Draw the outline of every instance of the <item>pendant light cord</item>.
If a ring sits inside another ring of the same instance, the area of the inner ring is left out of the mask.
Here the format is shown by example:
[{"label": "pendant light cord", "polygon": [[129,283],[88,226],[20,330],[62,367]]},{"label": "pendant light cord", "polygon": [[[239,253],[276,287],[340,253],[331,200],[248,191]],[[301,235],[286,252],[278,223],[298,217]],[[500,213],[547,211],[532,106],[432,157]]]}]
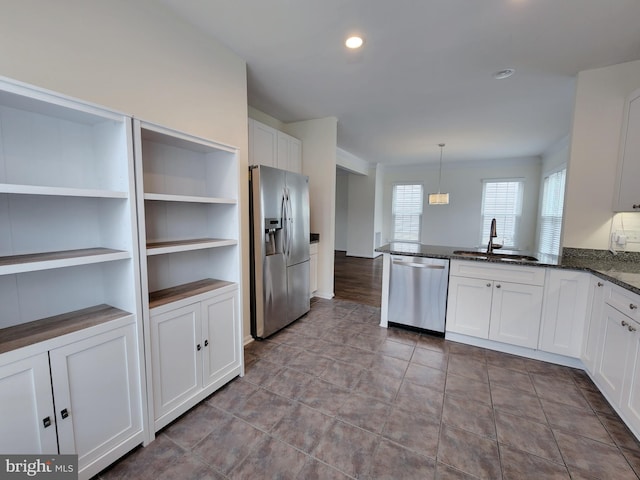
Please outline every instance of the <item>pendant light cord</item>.
[{"label": "pendant light cord", "polygon": [[439,175],[438,190],[438,194],[442,193],[441,192],[441,181],[442,167],[442,163],[443,149],[445,145],[444,143],[440,143],[439,146],[441,150],[440,155]]}]

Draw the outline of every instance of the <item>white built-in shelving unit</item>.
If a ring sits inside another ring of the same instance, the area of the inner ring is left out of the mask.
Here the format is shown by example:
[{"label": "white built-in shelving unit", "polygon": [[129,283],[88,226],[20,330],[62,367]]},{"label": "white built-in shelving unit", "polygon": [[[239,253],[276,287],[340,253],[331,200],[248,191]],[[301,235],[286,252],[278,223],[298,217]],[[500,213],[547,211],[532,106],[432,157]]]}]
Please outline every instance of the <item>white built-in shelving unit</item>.
[{"label": "white built-in shelving unit", "polygon": [[[0,448],[6,453],[19,446],[17,453],[78,453],[80,478],[88,478],[144,440],[141,303],[131,117],[7,79],[0,79],[0,400],[6,413],[0,416],[0,436],[8,441]],[[106,390],[97,379],[110,382]],[[19,438],[25,443],[17,445],[14,438]]]},{"label": "white built-in shelving unit", "polygon": [[148,391],[152,393],[149,404],[150,423],[157,430],[234,377],[242,374],[242,331],[238,292],[240,280],[240,259],[239,167],[237,149],[135,119],[134,128],[143,304],[148,350]]}]

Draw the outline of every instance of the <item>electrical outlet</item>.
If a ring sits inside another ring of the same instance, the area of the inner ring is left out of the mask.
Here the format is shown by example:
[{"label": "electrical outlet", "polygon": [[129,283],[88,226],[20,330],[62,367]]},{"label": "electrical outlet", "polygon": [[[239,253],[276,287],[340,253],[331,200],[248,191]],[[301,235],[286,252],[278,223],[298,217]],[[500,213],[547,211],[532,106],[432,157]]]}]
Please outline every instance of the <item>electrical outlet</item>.
[{"label": "electrical outlet", "polygon": [[623,235],[626,235],[626,242],[629,243],[640,243],[640,231],[626,230]]}]

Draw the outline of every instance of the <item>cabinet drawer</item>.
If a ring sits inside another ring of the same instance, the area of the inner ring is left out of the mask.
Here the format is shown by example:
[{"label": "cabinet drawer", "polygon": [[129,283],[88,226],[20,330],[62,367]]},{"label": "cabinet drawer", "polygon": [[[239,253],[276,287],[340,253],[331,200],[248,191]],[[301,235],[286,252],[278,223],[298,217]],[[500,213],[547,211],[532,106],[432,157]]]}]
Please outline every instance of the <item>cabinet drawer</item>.
[{"label": "cabinet drawer", "polygon": [[538,267],[527,267],[497,264],[493,263],[489,264],[481,262],[452,260],[450,267],[450,275],[516,283],[541,286],[544,285],[545,269]]},{"label": "cabinet drawer", "polygon": [[637,321],[640,321],[640,296],[621,287],[614,285],[610,285],[606,294],[605,301],[608,304]]}]

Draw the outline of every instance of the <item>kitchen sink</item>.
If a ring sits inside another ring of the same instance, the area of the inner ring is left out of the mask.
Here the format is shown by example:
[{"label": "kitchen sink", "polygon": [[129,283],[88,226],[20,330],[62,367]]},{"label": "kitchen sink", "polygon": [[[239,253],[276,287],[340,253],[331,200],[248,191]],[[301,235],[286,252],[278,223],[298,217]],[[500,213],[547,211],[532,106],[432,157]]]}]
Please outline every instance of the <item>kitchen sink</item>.
[{"label": "kitchen sink", "polygon": [[457,250],[452,253],[455,255],[472,257],[485,258],[489,258],[502,260],[509,261],[526,261],[537,262],[538,258],[528,255],[519,254],[499,253],[495,252],[491,253],[476,251]]}]

